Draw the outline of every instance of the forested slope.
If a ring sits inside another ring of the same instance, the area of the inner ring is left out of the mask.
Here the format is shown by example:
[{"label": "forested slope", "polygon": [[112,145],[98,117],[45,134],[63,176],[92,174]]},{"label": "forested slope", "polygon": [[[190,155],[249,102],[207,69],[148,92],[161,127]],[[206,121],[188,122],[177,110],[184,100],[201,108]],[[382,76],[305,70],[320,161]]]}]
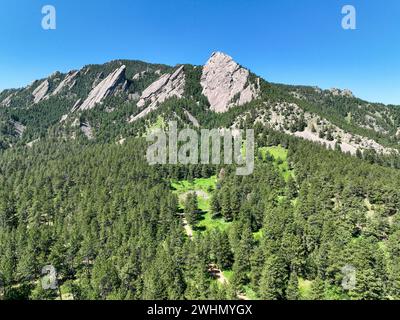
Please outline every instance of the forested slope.
[{"label": "forested slope", "polygon": [[[318,299],[384,299],[400,297],[398,282],[400,262],[398,247],[400,232],[398,207],[400,199],[398,171],[372,164],[318,146],[263,129],[260,133],[259,148],[280,145],[288,150],[288,170],[294,173],[287,177],[271,154],[260,152],[254,175],[247,177],[236,177],[231,167],[222,168],[194,166],[189,168],[184,166],[154,168],[147,164],[141,151],[145,146],[141,139],[129,139],[124,145],[106,144],[99,145],[61,144],[44,141],[30,149],[4,151],[0,160],[0,178],[2,186],[0,197],[0,267],[6,298],[58,298],[59,291],[42,290],[39,282],[41,267],[52,264],[58,272],[62,296],[87,299],[219,299],[236,298],[239,293],[252,293],[256,298],[269,299],[313,298]],[[216,190],[212,191],[212,214],[215,219],[223,219],[229,223],[228,230],[208,229],[196,234],[192,240],[187,238],[178,213],[178,199],[170,185],[170,179],[182,180],[219,175]],[[346,265],[355,266],[357,274],[357,284],[353,290],[344,290],[341,285],[343,275],[341,269]],[[225,271],[230,280],[226,286],[215,280],[207,270],[213,263]],[[306,282],[310,286],[305,294],[303,286]]]}]

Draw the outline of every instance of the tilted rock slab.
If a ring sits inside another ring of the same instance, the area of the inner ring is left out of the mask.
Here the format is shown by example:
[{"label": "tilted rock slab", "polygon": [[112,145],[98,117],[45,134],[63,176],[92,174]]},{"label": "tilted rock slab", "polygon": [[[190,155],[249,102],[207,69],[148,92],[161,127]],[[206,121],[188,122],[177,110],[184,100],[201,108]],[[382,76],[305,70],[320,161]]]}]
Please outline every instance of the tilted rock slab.
[{"label": "tilted rock slab", "polygon": [[[203,88],[203,93],[208,99],[211,106],[211,110],[219,113],[226,112],[231,106],[239,106],[244,104],[250,102],[258,96],[258,91],[254,85],[248,83],[249,75],[249,71],[241,67],[229,56],[220,52],[214,52],[211,57],[203,68],[203,71],[201,79],[201,84]],[[237,97],[237,101],[232,100]]]},{"label": "tilted rock slab", "polygon": [[114,93],[117,88],[121,83],[125,82],[125,74],[126,66],[124,65],[118,69],[113,72],[109,75],[96,86],[90,93],[86,100],[82,104],[79,109],[82,110],[89,110],[95,107],[95,105],[102,102],[104,98],[109,96]]},{"label": "tilted rock slab", "polygon": [[34,103],[36,104],[45,99],[49,97],[46,96],[49,90],[49,84],[48,80],[44,80],[32,93],[34,97]]},{"label": "tilted rock slab", "polygon": [[12,94],[8,96],[0,103],[0,106],[9,107],[11,103],[12,97],[13,99],[14,94]]},{"label": "tilted rock slab", "polygon": [[22,125],[23,124],[17,121],[11,120],[10,121],[10,122],[14,127],[16,133],[18,137],[21,137],[26,129],[26,126]]},{"label": "tilted rock slab", "polygon": [[174,73],[170,74],[166,74],[162,76],[148,87],[143,92],[137,105],[140,109],[141,108],[148,104],[147,108],[145,108],[142,112],[135,116],[133,116],[127,121],[133,122],[145,116],[158,107],[162,103],[166,100],[173,97],[181,98],[183,96],[185,87],[185,79],[184,66],[180,66]]},{"label": "tilted rock slab", "polygon": [[67,86],[71,89],[74,83],[73,81],[77,75],[78,75],[79,71],[74,71],[76,72],[71,71],[73,72],[69,72],[65,78],[64,78],[53,92],[51,95],[53,96],[56,95],[61,92],[64,87]]},{"label": "tilted rock slab", "polygon": [[194,127],[198,128],[200,127],[200,123],[199,122],[189,111],[185,110],[184,111],[185,115],[186,115],[193,125]]}]

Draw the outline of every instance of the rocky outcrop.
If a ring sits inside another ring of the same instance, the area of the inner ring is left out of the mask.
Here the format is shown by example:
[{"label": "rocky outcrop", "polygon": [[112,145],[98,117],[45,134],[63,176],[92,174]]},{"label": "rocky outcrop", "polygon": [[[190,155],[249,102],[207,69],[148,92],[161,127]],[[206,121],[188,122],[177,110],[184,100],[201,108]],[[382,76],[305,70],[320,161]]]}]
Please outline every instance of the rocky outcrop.
[{"label": "rocky outcrop", "polygon": [[148,71],[143,71],[141,72],[140,72],[134,75],[132,79],[133,80],[138,80],[144,76],[147,72]]},{"label": "rocky outcrop", "polygon": [[38,143],[40,141],[40,137],[39,139],[36,139],[26,144],[27,147],[32,148],[34,144]]},{"label": "rocky outcrop", "polygon": [[21,137],[26,129],[26,126],[25,126],[21,123],[17,121],[11,120],[10,119],[10,123],[14,126],[15,133],[16,133],[18,137]]},{"label": "rocky outcrop", "polygon": [[12,97],[13,99],[14,94],[12,94],[8,96],[0,103],[0,106],[7,107],[9,107],[11,103]]},{"label": "rocky outcrop", "polygon": [[185,114],[193,125],[194,127],[198,128],[200,127],[200,123],[199,122],[191,113],[186,110],[184,110],[184,112]]},{"label": "rocky outcrop", "polygon": [[103,99],[113,94],[117,91],[120,85],[122,89],[122,87],[125,82],[125,74],[126,66],[124,65],[118,69],[113,72],[109,75],[103,80],[92,90],[87,98],[80,107],[80,110],[89,110],[95,107],[96,104],[101,103]]},{"label": "rocky outcrop", "polygon": [[132,93],[128,95],[128,100],[136,100],[136,101],[140,99],[140,97],[139,93]]},{"label": "rocky outcrop", "polygon": [[81,102],[81,99],[78,99],[74,105],[71,110],[71,113],[73,113],[78,110]]},{"label": "rocky outcrop", "polygon": [[48,98],[47,94],[50,86],[48,80],[45,80],[34,90],[32,94],[34,98],[34,103],[36,104],[43,100],[47,99]]},{"label": "rocky outcrop", "polygon": [[[353,155],[359,150],[363,152],[365,150],[374,149],[377,153],[389,155],[393,153],[398,154],[397,150],[386,147],[369,138],[354,134],[349,133],[325,119],[313,113],[306,112],[295,103],[281,102],[274,105],[268,105],[268,103],[264,103],[267,109],[256,109],[255,111],[258,115],[254,122],[263,124],[274,130],[279,131],[323,145],[331,149],[335,149],[338,144],[343,152],[347,152]],[[240,122],[250,116],[250,112],[246,112],[237,118],[233,127],[238,127]],[[303,119],[305,126],[304,130],[300,131],[292,128],[301,119]],[[328,138],[327,133],[329,131],[332,138]]]},{"label": "rocky outcrop", "polygon": [[75,83],[74,80],[77,75],[78,75],[79,71],[70,71],[66,76],[60,83],[57,87],[52,93],[51,95],[53,96],[58,94],[65,88],[63,87],[68,87],[68,89],[71,89]]},{"label": "rocky outcrop", "polygon": [[332,88],[328,90],[333,96],[340,96],[352,98],[354,97],[353,92],[347,89],[342,90],[337,88]]},{"label": "rocky outcrop", "polygon": [[59,122],[60,123],[61,123],[65,122],[68,118],[68,114],[64,114],[61,118]]},{"label": "rocky outcrop", "polygon": [[183,96],[185,87],[185,79],[184,66],[180,66],[175,72],[171,74],[169,73],[162,76],[148,87],[143,92],[137,104],[138,107],[141,108],[147,105],[147,106],[142,112],[135,116],[133,116],[127,121],[133,122],[145,116],[158,107],[162,103],[166,100],[170,98],[175,97],[181,98]]},{"label": "rocky outcrop", "polygon": [[80,125],[80,129],[85,136],[90,140],[94,139],[93,138],[93,131],[91,125],[87,122],[85,122]]},{"label": "rocky outcrop", "polygon": [[216,112],[225,112],[231,107],[235,105],[242,105],[251,101],[258,96],[258,89],[255,84],[249,84],[249,71],[241,67],[229,56],[220,52],[215,52],[211,57],[206,64],[203,69],[201,80],[201,84],[203,88],[203,93],[209,100],[212,110]]}]

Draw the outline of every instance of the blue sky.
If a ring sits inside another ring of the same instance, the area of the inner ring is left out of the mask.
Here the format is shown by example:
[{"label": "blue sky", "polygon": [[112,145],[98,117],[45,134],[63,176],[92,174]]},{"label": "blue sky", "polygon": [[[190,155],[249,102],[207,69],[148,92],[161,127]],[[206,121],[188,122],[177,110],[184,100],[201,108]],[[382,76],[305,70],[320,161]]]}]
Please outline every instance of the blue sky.
[{"label": "blue sky", "polygon": [[[135,59],[174,65],[180,63],[204,64],[212,51],[223,51],[231,55],[238,62],[269,81],[291,84],[317,85],[323,88],[337,87],[350,89],[358,96],[367,100],[387,103],[400,104],[400,1],[396,0],[279,0],[274,1],[264,0],[139,0],[0,0],[0,89],[24,86],[36,79],[45,77],[57,70],[64,72],[91,63],[101,63],[120,58]],[[57,30],[46,31],[41,28],[41,7],[48,4],[55,5],[57,12]],[[342,30],[341,25],[341,8],[347,4],[354,5],[357,10],[357,30]]]}]

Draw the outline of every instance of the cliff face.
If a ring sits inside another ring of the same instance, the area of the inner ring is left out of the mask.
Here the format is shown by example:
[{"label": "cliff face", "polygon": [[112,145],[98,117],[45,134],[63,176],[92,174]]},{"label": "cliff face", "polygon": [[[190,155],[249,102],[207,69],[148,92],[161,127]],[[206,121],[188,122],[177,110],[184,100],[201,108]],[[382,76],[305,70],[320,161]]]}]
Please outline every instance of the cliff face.
[{"label": "cliff face", "polygon": [[220,52],[213,53],[213,54],[204,67],[201,79],[201,85],[203,88],[203,93],[208,99],[211,106],[211,110],[220,113],[225,112],[231,107],[235,105],[242,105],[251,101],[256,98],[258,94],[256,87],[248,82],[249,76],[249,71],[241,67],[229,56]]},{"label": "cliff face", "polygon": [[166,74],[162,76],[154,82],[148,87],[144,90],[137,105],[139,108],[143,108],[147,103],[148,105],[142,112],[137,115],[130,118],[128,122],[132,122],[145,116],[152,111],[156,109],[158,105],[162,103],[169,98],[174,97],[180,98],[183,96],[185,87],[185,79],[184,66],[180,66],[174,73],[170,74]]},{"label": "cliff face", "polygon": [[71,89],[74,85],[75,83],[74,81],[77,76],[79,73],[79,71],[72,71],[67,74],[67,75],[59,84],[56,89],[55,89],[51,95],[56,95],[58,94],[65,88]]},{"label": "cliff face", "polygon": [[34,97],[34,103],[36,104],[43,100],[47,98],[47,94],[49,90],[49,84],[48,80],[45,80],[34,90],[32,94]]},{"label": "cliff face", "polygon": [[119,85],[123,85],[125,81],[125,72],[126,66],[124,65],[118,69],[113,72],[109,75],[96,86],[90,93],[86,100],[82,104],[79,109],[82,110],[89,110],[95,107],[96,104],[101,103],[103,99],[114,93],[117,89]]}]

